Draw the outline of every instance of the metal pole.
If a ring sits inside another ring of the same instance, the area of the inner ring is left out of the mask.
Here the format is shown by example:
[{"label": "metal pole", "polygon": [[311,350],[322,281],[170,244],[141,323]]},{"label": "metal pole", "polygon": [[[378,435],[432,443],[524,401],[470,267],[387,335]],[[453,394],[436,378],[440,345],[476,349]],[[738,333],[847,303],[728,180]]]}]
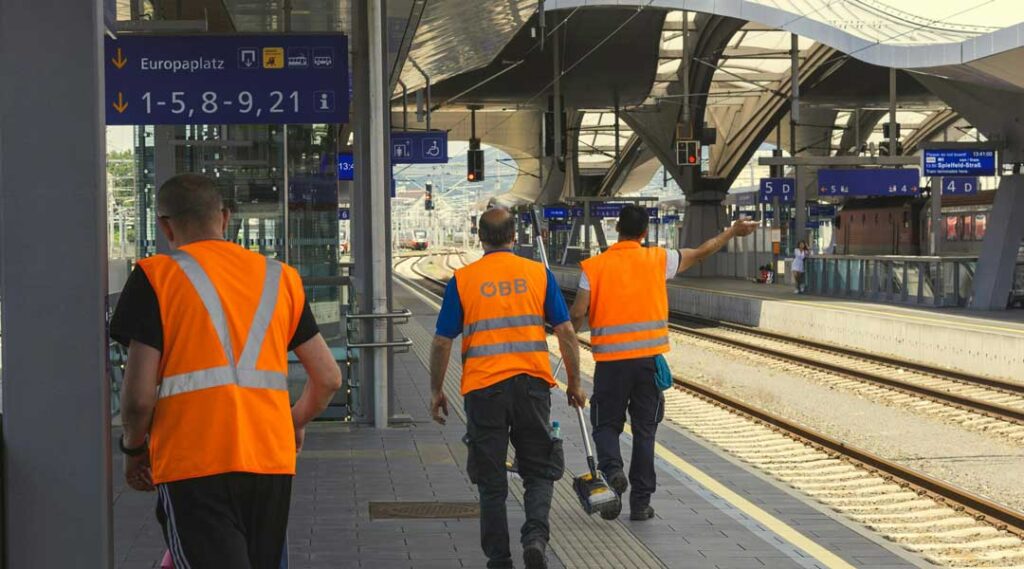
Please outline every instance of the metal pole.
[{"label": "metal pole", "polygon": [[690,68],[689,39],[689,11],[683,11],[682,59],[683,85],[683,116],[686,124],[690,124]]},{"label": "metal pole", "polygon": [[[798,151],[796,129],[800,119],[799,39],[796,34],[791,34],[791,85],[792,93],[790,119],[791,137],[791,156],[795,157]],[[792,242],[794,247],[797,242],[806,238],[806,223],[807,219],[806,210],[806,189],[800,182],[799,167],[794,165],[793,170],[795,201],[794,205],[795,213],[795,224]]]},{"label": "metal pole", "polygon": [[[386,185],[391,182],[384,153],[385,144],[371,144],[370,149],[370,211],[372,222],[371,245],[372,286],[373,290],[373,313],[384,314],[389,313],[387,244],[386,235],[386,217],[388,189]],[[368,0],[367,18],[369,77],[369,129],[372,140],[388,141],[388,134],[385,128],[384,113],[388,106],[388,99],[385,92],[383,19],[385,14],[384,0]],[[389,375],[387,349],[378,348],[373,351],[374,385],[374,423],[376,428],[387,428],[389,416],[389,400],[388,387]],[[388,341],[388,324],[386,319],[380,318],[374,322],[374,342],[381,343]],[[428,130],[429,126],[429,86],[428,82]]]},{"label": "metal pole", "polygon": [[562,159],[562,112],[561,89],[560,80],[561,76],[560,55],[560,35],[557,30],[553,35],[552,47],[553,49],[553,73],[554,77],[553,92],[553,122],[554,134],[553,139],[554,145],[553,154],[556,164]]},{"label": "metal pole", "polygon": [[[107,294],[105,136],[103,48],[104,3],[99,0],[0,2],[0,139],[0,297],[5,300],[2,313],[3,343],[3,505],[4,553],[0,565],[10,568],[113,567],[110,386],[106,371],[108,348],[104,325]],[[52,156],[60,156],[60,175],[40,176],[54,168]]]},{"label": "metal pole", "polygon": [[399,80],[399,83],[402,89],[402,100],[403,112],[402,119],[403,131],[408,131],[408,98],[407,87],[403,80]]},{"label": "metal pole", "polygon": [[899,154],[897,146],[896,125],[896,68],[890,68],[889,85],[889,149],[888,156],[895,156]]},{"label": "metal pole", "polygon": [[282,130],[283,174],[283,190],[282,194],[283,210],[283,259],[286,264],[290,263],[290,216],[289,212],[290,208],[290,179],[289,175],[288,142],[288,125],[283,125]]},{"label": "metal pole", "polygon": [[618,167],[621,158],[620,151],[621,151],[620,144],[620,105],[616,94],[614,105],[614,119],[615,123],[614,126],[615,148],[615,166]]}]

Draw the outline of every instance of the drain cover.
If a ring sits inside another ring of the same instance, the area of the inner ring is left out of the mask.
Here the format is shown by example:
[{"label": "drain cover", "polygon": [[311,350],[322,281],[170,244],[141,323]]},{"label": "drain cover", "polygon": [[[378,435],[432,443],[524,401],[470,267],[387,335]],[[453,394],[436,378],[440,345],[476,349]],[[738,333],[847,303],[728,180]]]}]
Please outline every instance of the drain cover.
[{"label": "drain cover", "polygon": [[478,503],[474,502],[369,502],[369,511],[371,519],[433,519],[456,518],[478,518],[480,514]]}]

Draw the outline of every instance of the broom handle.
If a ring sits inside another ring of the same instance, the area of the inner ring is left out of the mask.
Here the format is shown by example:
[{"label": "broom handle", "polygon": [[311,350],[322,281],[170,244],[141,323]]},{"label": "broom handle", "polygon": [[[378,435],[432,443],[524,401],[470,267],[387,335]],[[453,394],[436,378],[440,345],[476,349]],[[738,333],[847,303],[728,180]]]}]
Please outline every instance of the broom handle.
[{"label": "broom handle", "polygon": [[577,407],[576,410],[583,437],[588,466],[592,477],[596,479],[597,475],[596,465],[593,454],[590,437],[587,429],[585,417],[582,408]]},{"label": "broom handle", "polygon": [[[596,480],[597,474],[596,463],[593,454],[590,437],[587,429],[585,417],[582,408],[576,407],[577,413],[583,437],[584,444],[587,457],[587,461],[591,476]],[[550,270],[550,267],[542,236],[539,229],[540,209],[536,206],[531,209],[533,214],[532,218],[534,230],[535,241],[538,246],[542,261],[546,268]],[[556,377],[563,367],[563,358],[559,358],[558,363],[552,375]]]}]

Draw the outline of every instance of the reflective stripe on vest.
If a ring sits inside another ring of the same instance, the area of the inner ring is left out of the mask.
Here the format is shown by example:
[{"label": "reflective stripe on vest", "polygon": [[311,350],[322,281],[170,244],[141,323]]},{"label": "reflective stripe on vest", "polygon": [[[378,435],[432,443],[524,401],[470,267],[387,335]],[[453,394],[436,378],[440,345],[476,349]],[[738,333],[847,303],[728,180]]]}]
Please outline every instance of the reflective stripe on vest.
[{"label": "reflective stripe on vest", "polygon": [[542,352],[547,354],[548,350],[547,342],[542,341],[523,341],[519,342],[509,342],[476,346],[470,347],[463,355],[463,359],[513,353]]},{"label": "reflective stripe on vest", "polygon": [[628,333],[662,329],[667,327],[667,321],[663,320],[650,321],[610,326],[596,328],[591,331],[591,336],[596,337]]},{"label": "reflective stripe on vest", "polygon": [[469,336],[477,332],[509,328],[528,326],[544,326],[544,321],[542,317],[535,315],[522,315],[524,316],[502,317],[479,320],[468,325],[465,329],[464,336]]},{"label": "reflective stripe on vest", "polygon": [[283,373],[256,369],[257,359],[276,307],[283,265],[271,259],[265,259],[266,265],[265,277],[260,298],[241,357],[236,365],[226,317],[218,293],[206,273],[194,257],[182,250],[178,250],[169,255],[182,270],[200,298],[209,316],[229,365],[163,377],[158,396],[162,398],[209,388],[233,384],[246,388],[287,390],[287,376]]},{"label": "reflective stripe on vest", "polygon": [[621,352],[649,348],[653,348],[668,345],[670,340],[665,335],[664,337],[633,341],[610,344],[595,344],[591,346],[591,351],[596,354],[603,354]]}]

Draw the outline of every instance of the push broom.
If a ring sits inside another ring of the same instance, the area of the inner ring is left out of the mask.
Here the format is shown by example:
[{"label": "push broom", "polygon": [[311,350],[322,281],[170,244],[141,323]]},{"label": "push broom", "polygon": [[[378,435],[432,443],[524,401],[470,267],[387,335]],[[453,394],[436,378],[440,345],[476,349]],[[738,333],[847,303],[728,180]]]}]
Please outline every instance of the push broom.
[{"label": "push broom", "polygon": [[[600,514],[602,518],[610,520],[617,518],[621,511],[621,497],[613,491],[602,473],[598,471],[582,407],[575,407],[583,438],[588,468],[588,472],[574,478],[573,487],[585,512],[590,515],[596,512]],[[533,213],[535,241],[540,250],[541,258],[545,266],[550,269],[546,251],[540,231],[536,208]],[[554,371],[553,376],[557,377],[563,366],[563,360],[560,358]]]}]

